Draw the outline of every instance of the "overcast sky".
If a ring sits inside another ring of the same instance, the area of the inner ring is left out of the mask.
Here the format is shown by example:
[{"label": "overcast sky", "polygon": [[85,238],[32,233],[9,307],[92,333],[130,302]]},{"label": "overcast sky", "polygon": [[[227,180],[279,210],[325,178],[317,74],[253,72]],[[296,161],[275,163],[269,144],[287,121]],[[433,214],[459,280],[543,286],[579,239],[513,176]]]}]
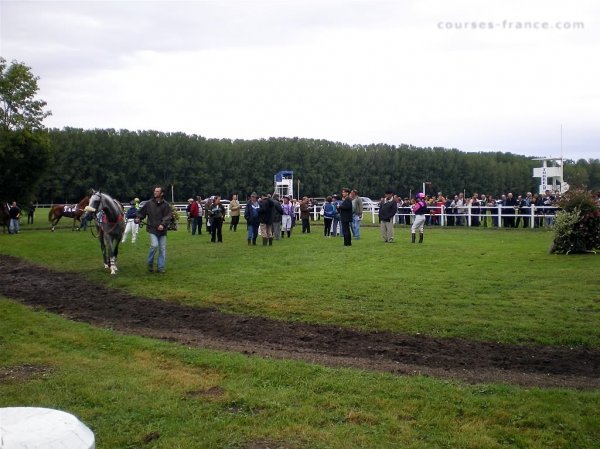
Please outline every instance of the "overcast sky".
[{"label": "overcast sky", "polygon": [[40,94],[54,114],[44,122],[49,127],[113,128],[117,129],[175,131],[217,138],[307,137],[357,144],[381,143],[453,148],[465,151],[503,151],[532,156],[560,156],[562,127],[562,149],[565,159],[600,158],[600,2],[593,0],[496,1],[436,0],[331,0],[81,1],[0,1],[0,53],[6,60],[24,62],[39,78]]}]

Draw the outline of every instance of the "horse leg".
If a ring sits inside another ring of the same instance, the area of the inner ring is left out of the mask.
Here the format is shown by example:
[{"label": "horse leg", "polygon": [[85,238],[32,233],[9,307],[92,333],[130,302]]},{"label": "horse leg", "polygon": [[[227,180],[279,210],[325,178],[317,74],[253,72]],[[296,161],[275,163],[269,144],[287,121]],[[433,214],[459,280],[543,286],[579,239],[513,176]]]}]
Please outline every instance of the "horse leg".
[{"label": "horse leg", "polygon": [[111,275],[116,275],[117,271],[116,258],[118,254],[118,246],[119,240],[117,240],[115,244],[115,238],[109,235],[107,240],[109,244],[109,256],[110,254],[109,264],[111,272]]},{"label": "horse leg", "polygon": [[107,255],[107,249],[106,244],[104,238],[103,232],[101,232],[100,228],[98,229],[99,233],[99,239],[102,255],[103,256],[104,268],[107,269],[109,268],[109,261]]}]

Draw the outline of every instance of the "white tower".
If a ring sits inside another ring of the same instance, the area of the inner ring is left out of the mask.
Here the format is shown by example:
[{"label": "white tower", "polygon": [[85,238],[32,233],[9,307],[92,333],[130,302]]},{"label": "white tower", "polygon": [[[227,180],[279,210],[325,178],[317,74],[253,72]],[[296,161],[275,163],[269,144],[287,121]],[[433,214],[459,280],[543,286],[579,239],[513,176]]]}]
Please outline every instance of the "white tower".
[{"label": "white tower", "polygon": [[288,196],[293,197],[293,171],[287,170],[283,170],[274,175],[274,193],[279,194],[280,198],[284,196]]},{"label": "white tower", "polygon": [[[533,178],[541,178],[539,189],[539,193],[542,194],[547,190],[549,190],[563,194],[569,190],[569,184],[563,181],[563,158],[535,158],[532,160],[538,160],[543,161],[543,166],[540,168],[533,168]],[[557,164],[548,168],[548,161],[561,161]]]}]

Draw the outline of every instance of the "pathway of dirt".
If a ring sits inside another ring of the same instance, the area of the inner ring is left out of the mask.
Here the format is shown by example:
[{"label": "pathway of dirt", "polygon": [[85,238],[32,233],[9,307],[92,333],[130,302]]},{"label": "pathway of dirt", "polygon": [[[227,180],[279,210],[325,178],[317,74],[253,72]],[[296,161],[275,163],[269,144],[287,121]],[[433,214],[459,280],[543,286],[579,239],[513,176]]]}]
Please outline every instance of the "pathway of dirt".
[{"label": "pathway of dirt", "polygon": [[[285,322],[259,317],[226,314],[212,308],[195,308],[171,302],[143,298],[91,283],[76,274],[53,271],[10,256],[0,255],[0,294],[27,305],[39,307],[74,320],[112,329],[120,332],[167,340],[187,345],[238,352],[280,359],[295,359],[331,366],[341,366],[390,372],[400,375],[426,375],[474,383],[483,382],[503,382],[526,386],[563,387],[583,389],[600,388],[600,349],[540,346],[519,346],[486,342],[477,342],[460,339],[443,339],[376,331],[368,332],[332,326]],[[47,292],[60,291],[60,296]]]}]

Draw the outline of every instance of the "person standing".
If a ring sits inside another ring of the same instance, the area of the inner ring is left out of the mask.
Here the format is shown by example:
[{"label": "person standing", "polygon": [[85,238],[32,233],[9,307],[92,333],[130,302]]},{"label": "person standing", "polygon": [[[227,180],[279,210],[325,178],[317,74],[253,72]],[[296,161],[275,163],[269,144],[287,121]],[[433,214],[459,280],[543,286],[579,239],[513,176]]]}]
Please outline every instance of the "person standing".
[{"label": "person standing", "polygon": [[280,198],[278,193],[275,193],[272,198],[273,204],[273,236],[275,240],[279,240],[282,226],[282,217],[283,211],[282,206],[279,200]]},{"label": "person standing", "polygon": [[222,243],[222,227],[225,215],[225,208],[220,200],[220,196],[216,195],[214,197],[210,207],[209,214],[209,218],[211,222],[211,242],[214,243],[218,242]]},{"label": "person standing", "polygon": [[202,212],[201,199],[198,195],[195,200],[192,200],[192,202],[188,207],[188,217],[191,222],[191,230],[192,236],[196,235],[197,230],[199,235],[201,235],[202,227]]},{"label": "person standing", "polygon": [[16,201],[13,201],[8,211],[9,215],[9,234],[18,234],[20,230],[20,225],[19,221],[21,213],[21,209],[17,205]]},{"label": "person standing", "polygon": [[340,227],[340,215],[338,211],[339,205],[340,207],[341,202],[339,199],[338,195],[334,194],[332,197],[332,202],[335,207],[336,212],[335,213],[332,223],[331,236],[336,237],[341,231],[341,229],[339,233],[338,230]]},{"label": "person standing", "polygon": [[419,243],[423,243],[424,227],[426,219],[425,217],[427,213],[428,209],[424,193],[417,193],[416,198],[416,202],[412,207],[412,211],[415,216],[411,229],[411,239],[412,243],[415,243],[416,237],[416,231],[419,230]]},{"label": "person standing", "polygon": [[353,208],[352,232],[356,240],[360,239],[360,227],[362,218],[363,210],[363,202],[356,189],[351,190],[351,196]]},{"label": "person standing", "polygon": [[310,233],[310,211],[308,198],[305,196],[300,203],[300,217],[302,225],[302,234]]},{"label": "person standing", "polygon": [[128,235],[131,234],[131,242],[134,243],[136,242],[139,226],[136,222],[137,212],[136,204],[133,200],[130,204],[130,207],[127,211],[125,217],[126,225],[121,242],[121,243],[125,243]]},{"label": "person standing", "polygon": [[385,243],[392,243],[394,240],[394,218],[397,212],[397,202],[394,196],[394,192],[389,189],[385,191],[385,196],[381,201],[379,205],[379,214],[381,235]]},{"label": "person standing", "polygon": [[337,212],[335,202],[334,204],[332,196],[328,196],[324,205],[323,204],[324,218],[324,237],[330,237],[331,233],[332,223],[335,216]]},{"label": "person standing", "polygon": [[193,219],[193,218],[191,214],[191,210],[194,202],[193,198],[188,198],[188,203],[186,207],[187,225],[187,230],[189,233]]},{"label": "person standing", "polygon": [[287,233],[288,238],[290,238],[294,220],[294,207],[291,201],[289,196],[284,196],[283,200],[282,209],[282,220],[281,237],[284,237],[284,233]]},{"label": "person standing", "polygon": [[30,202],[28,206],[27,213],[27,224],[33,224],[34,220],[34,215],[36,207],[33,202]]},{"label": "person standing", "polygon": [[136,215],[136,224],[147,217],[147,222],[146,229],[150,236],[150,247],[147,259],[147,267],[149,272],[154,272],[154,258],[158,249],[158,255],[157,268],[159,273],[165,273],[167,230],[172,218],[172,213],[170,205],[164,198],[164,192],[162,187],[156,186],[153,193],[153,198],[145,203],[138,211]]},{"label": "person standing", "polygon": [[274,205],[273,201],[267,194],[263,194],[259,203],[259,207],[260,235],[262,236],[263,246],[267,245],[272,246],[273,240],[273,227],[274,209]]},{"label": "person standing", "polygon": [[212,235],[211,229],[210,212],[210,211],[214,197],[212,196],[211,196],[206,199],[206,202],[204,208],[205,222],[206,230],[207,234]]},{"label": "person standing", "polygon": [[260,205],[258,201],[256,192],[252,192],[250,199],[247,203],[245,209],[244,216],[247,222],[248,232],[248,245],[256,245],[256,241],[258,236],[258,228],[260,223],[259,214]]},{"label": "person standing", "polygon": [[230,227],[230,231],[232,230],[236,232],[240,217],[241,206],[238,200],[238,196],[234,194],[231,199],[229,206],[229,213],[231,218]]},{"label": "person standing", "polygon": [[352,221],[352,201],[350,197],[351,190],[347,188],[342,188],[342,199],[341,203],[338,208],[344,242],[344,246],[352,246],[352,237],[350,228]]}]

